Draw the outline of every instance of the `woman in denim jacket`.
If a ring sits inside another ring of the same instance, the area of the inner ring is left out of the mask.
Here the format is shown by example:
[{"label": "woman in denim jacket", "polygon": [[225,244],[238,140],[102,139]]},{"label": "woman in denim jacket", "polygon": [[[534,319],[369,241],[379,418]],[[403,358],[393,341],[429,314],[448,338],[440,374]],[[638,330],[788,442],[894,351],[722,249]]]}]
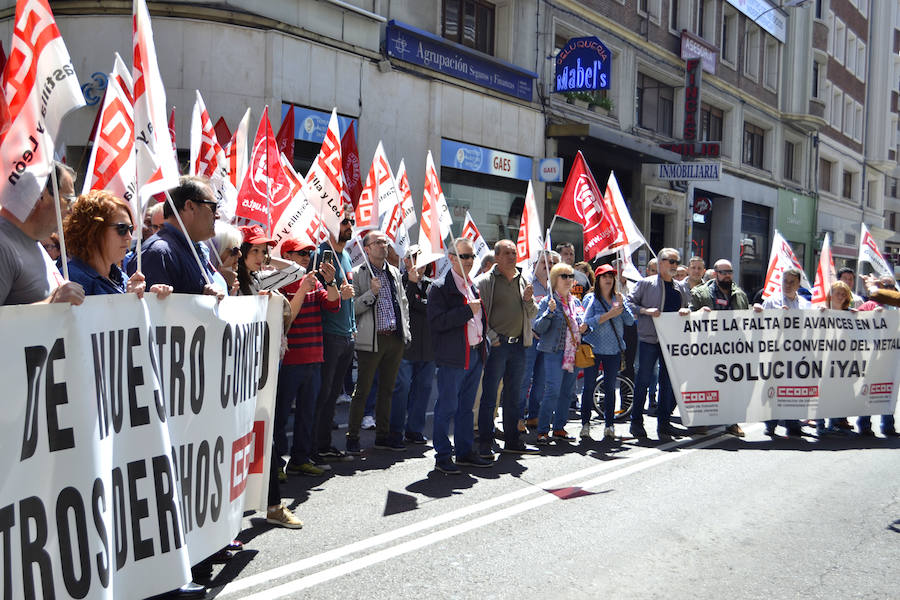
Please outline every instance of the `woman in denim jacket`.
[{"label": "woman in denim jacket", "polygon": [[570,291],[575,281],[572,267],[562,262],[551,268],[550,279],[552,294],[547,296],[540,302],[533,329],[540,337],[536,345],[544,364],[545,384],[538,417],[538,444],[548,444],[551,436],[556,440],[570,441],[575,438],[568,435],[565,429],[570,401],[576,379],[577,369],[574,364],[575,352],[580,342],[580,334],[587,328],[583,324],[583,311],[579,300]]},{"label": "woman in denim jacket", "polygon": [[590,439],[590,419],[593,406],[593,397],[599,365],[603,365],[604,406],[605,424],[604,439],[615,440],[614,422],[616,379],[620,367],[621,353],[625,348],[624,335],[624,327],[634,324],[634,317],[625,305],[623,297],[615,291],[616,270],[609,265],[602,265],[596,269],[594,290],[586,307],[584,321],[589,329],[584,335],[583,341],[591,345],[595,356],[595,365],[584,369],[584,392],[582,396],[582,421],[581,438]]}]

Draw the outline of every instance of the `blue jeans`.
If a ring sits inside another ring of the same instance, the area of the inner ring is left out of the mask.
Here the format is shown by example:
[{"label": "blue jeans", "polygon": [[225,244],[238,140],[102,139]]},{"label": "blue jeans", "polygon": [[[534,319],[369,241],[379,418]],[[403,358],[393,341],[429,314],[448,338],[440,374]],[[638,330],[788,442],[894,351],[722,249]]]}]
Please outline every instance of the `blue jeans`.
[{"label": "blue jeans", "polygon": [[424,434],[424,430],[427,408],[431,393],[435,369],[434,361],[409,361],[404,359],[401,364],[396,381],[391,404],[390,429],[391,435],[400,440],[404,433],[413,433]]},{"label": "blue jeans", "polygon": [[286,425],[294,402],[293,444],[290,451],[292,463],[299,464],[309,462],[309,457],[313,450],[313,437],[316,403],[321,385],[321,362],[297,365],[281,365],[278,375],[274,421],[274,440],[278,458],[287,453]]},{"label": "blue jeans", "polygon": [[643,412],[647,394],[654,374],[655,366],[659,364],[658,381],[658,404],[657,413],[658,427],[669,423],[671,415],[675,407],[675,398],[664,361],[661,355],[661,348],[659,344],[653,344],[640,341],[638,347],[639,364],[631,416],[632,425],[643,425]]},{"label": "blue jeans", "polygon": [[454,439],[456,456],[462,457],[472,453],[474,432],[473,413],[474,403],[483,368],[483,363],[480,351],[471,349],[469,369],[441,366],[437,366],[437,382],[439,391],[434,410],[433,431],[433,443],[437,460],[448,460],[454,448],[449,439],[450,420],[454,421]]},{"label": "blue jeans", "polygon": [[[882,432],[894,430],[895,426],[895,419],[893,414],[881,415],[881,426]],[[857,418],[857,426],[860,432],[872,430],[871,416],[861,416]]]},{"label": "blue jeans", "polygon": [[500,380],[504,381],[501,401],[504,439],[507,444],[517,445],[519,439],[518,426],[522,381],[525,364],[525,349],[521,342],[513,344],[503,343],[496,346],[491,346],[484,370],[481,401],[479,407],[478,421],[480,449],[489,450],[493,443],[494,433],[494,412]]},{"label": "blue jeans", "polygon": [[605,423],[607,427],[613,427],[615,418],[616,388],[616,378],[618,374],[621,360],[621,354],[605,355],[596,354],[594,366],[584,368],[584,390],[582,395],[581,414],[581,424],[589,424],[593,407],[593,397],[600,364],[603,368],[604,378],[603,382]]},{"label": "blue jeans", "polygon": [[545,377],[544,392],[541,400],[538,421],[538,432],[545,433],[551,430],[563,430],[568,420],[568,412],[577,374],[577,369],[570,372],[562,370],[563,351],[552,353],[541,353]]},{"label": "blue jeans", "polygon": [[521,399],[519,405],[519,414],[529,419],[537,418],[544,386],[544,369],[541,354],[537,349],[537,340],[534,340],[533,345],[525,349],[525,359],[524,372],[521,386],[522,390]]}]

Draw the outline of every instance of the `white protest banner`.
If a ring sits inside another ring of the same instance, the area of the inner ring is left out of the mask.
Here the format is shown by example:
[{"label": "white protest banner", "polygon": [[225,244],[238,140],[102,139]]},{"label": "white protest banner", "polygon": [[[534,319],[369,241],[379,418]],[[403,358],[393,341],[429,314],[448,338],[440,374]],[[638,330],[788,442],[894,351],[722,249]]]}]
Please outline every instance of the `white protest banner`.
[{"label": "white protest banner", "polygon": [[122,78],[113,74],[109,79],[95,138],[87,168],[82,195],[96,189],[106,190],[123,199],[136,209],[136,167],[134,149],[134,133],[133,108],[130,98],[130,93],[122,88],[119,82]]},{"label": "white protest banner", "polygon": [[688,426],[738,423],[782,419],[809,419],[894,413],[900,381],[900,311],[864,312],[804,310],[766,310],[761,312],[745,311],[692,312],[688,317],[665,313],[654,320],[683,423]]},{"label": "white protest banner", "polygon": [[421,251],[417,260],[416,267],[420,267],[444,257],[446,250],[444,239],[451,234],[452,219],[445,199],[435,167],[430,149],[426,158],[426,169],[421,221],[418,241]]},{"label": "white protest banner", "polygon": [[0,522],[4,523],[3,573],[6,597],[139,598],[175,589],[191,579],[190,566],[228,543],[240,529],[243,509],[264,506],[272,425],[259,417],[272,411],[281,328],[280,307],[261,298],[227,298],[218,305],[213,297],[174,295],[161,301],[149,293],[144,303],[132,295],[91,296],[81,306],[57,305],[0,307],[0,333],[5,341],[0,366],[8,400],[0,426],[8,446],[7,459],[0,464]]},{"label": "white protest banner", "polygon": [[306,177],[304,187],[306,196],[316,209],[318,215],[326,229],[336,238],[340,235],[341,222],[344,217],[342,195],[343,183],[341,147],[338,121],[336,109],[333,109],[327,130],[319,152]]},{"label": "white protest banner", "polygon": [[893,277],[893,273],[877,246],[875,240],[864,223],[861,226],[860,244],[858,260],[858,264],[866,263],[870,264],[878,276],[889,276]]},{"label": "white protest banner", "polygon": [[773,295],[782,294],[782,275],[784,270],[788,268],[796,268],[800,270],[801,276],[801,287],[808,289],[812,288],[803,268],[787,241],[776,231],[774,235],[764,286],[762,298],[766,299]]}]

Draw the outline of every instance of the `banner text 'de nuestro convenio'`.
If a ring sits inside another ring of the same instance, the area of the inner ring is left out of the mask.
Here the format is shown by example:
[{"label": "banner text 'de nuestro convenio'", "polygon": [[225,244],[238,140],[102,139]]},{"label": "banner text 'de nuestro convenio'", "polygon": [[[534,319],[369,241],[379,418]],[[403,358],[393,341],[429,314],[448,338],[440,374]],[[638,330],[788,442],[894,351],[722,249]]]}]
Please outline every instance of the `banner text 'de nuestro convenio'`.
[{"label": "banner text 'de nuestro convenio'", "polygon": [[0,565],[4,598],[53,597],[104,598],[144,597],[179,587],[191,579],[189,567],[226,545],[240,529],[243,509],[265,506],[275,383],[281,333],[281,308],[264,297],[228,298],[218,303],[214,297],[174,295],[161,301],[149,293],[143,302],[132,295],[92,296],[80,306],[53,305],[0,308],[0,370],[6,400],[0,421],[0,434],[6,442],[6,459],[0,465]]},{"label": "banner text 'de nuestro convenio'", "polygon": [[805,419],[894,413],[900,376],[897,367],[900,356],[900,313],[893,311],[858,313],[828,310],[766,310],[758,313],[749,311],[695,312],[686,317],[675,314],[664,314],[654,320],[683,423],[688,426],[756,422],[771,419]]}]

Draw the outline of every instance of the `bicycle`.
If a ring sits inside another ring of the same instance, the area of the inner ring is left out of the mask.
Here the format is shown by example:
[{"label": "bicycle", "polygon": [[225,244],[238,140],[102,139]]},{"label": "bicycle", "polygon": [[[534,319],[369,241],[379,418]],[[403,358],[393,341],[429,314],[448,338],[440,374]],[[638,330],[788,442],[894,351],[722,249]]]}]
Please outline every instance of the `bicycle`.
[{"label": "bicycle", "polygon": [[[631,413],[634,395],[634,384],[631,380],[620,373],[616,378],[616,392],[615,415],[614,420],[617,422],[623,422],[628,420]],[[604,373],[602,367],[598,374],[594,390],[593,399],[594,408],[599,415],[601,420],[605,419],[604,405],[605,395],[603,389]]]}]

